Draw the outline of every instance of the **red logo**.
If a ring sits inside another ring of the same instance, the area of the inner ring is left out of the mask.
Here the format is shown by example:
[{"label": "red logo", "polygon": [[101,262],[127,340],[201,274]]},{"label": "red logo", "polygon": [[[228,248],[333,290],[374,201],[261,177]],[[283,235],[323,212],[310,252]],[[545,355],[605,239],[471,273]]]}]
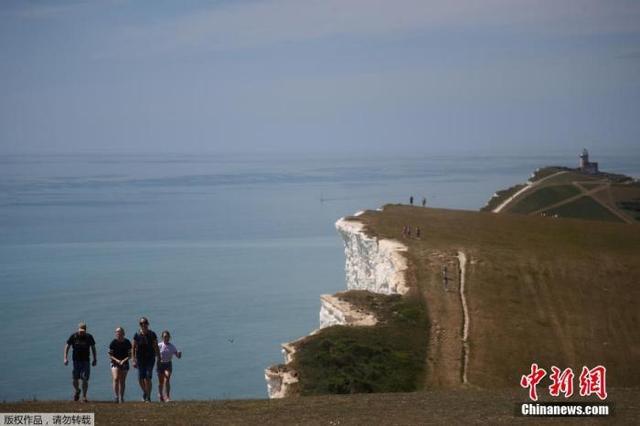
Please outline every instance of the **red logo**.
[{"label": "red logo", "polygon": [[580,390],[579,392],[581,396],[588,396],[595,394],[602,400],[607,399],[606,384],[606,367],[599,365],[590,370],[585,365],[583,368],[579,379],[580,383]]},{"label": "red logo", "polygon": [[571,368],[567,368],[562,372],[557,366],[551,366],[552,373],[549,377],[553,383],[549,387],[549,391],[550,395],[556,397],[560,395],[560,393],[564,394],[564,398],[568,398],[573,395],[573,382],[574,374]]},{"label": "red logo", "polygon": [[[579,378],[579,392],[580,396],[588,396],[595,394],[602,400],[607,399],[606,384],[606,369],[602,364],[590,369],[584,365]],[[575,376],[572,368],[566,368],[563,370],[553,365],[549,377],[552,383],[548,387],[550,396],[557,397],[563,394],[565,398],[571,397],[574,391],[573,382]],[[538,400],[537,386],[547,374],[546,370],[540,367],[535,363],[531,363],[531,372],[527,375],[522,375],[520,382],[521,387],[529,390],[529,398],[534,401]]]},{"label": "red logo", "polygon": [[544,369],[539,369],[537,364],[533,363],[531,366],[531,373],[528,375],[523,375],[521,378],[520,385],[524,388],[529,388],[529,396],[531,400],[536,401],[538,399],[536,387],[537,385],[547,373]]}]

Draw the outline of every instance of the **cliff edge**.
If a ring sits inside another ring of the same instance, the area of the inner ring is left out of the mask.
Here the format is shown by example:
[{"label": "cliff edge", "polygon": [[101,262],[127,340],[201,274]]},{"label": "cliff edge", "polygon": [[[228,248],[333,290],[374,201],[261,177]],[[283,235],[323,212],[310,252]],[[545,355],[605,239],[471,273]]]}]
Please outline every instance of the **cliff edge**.
[{"label": "cliff edge", "polygon": [[412,391],[418,389],[497,388],[518,386],[520,375],[527,373],[534,362],[548,369],[552,366],[580,371],[583,366],[605,365],[611,387],[640,387],[640,312],[637,308],[640,297],[640,228],[623,223],[603,222],[549,217],[448,210],[391,205],[338,221],[336,226],[345,243],[347,291],[322,300],[320,329],[284,347],[287,354],[284,364],[267,369],[272,378],[282,370],[296,375],[294,384],[284,374],[270,397],[303,394]]},{"label": "cliff edge", "polygon": [[[390,372],[398,361],[408,359],[420,364],[423,357],[424,345],[414,338],[414,333],[423,334],[424,326],[418,326],[422,312],[420,298],[408,295],[410,289],[405,274],[407,270],[406,245],[395,239],[380,239],[368,233],[356,216],[338,219],[335,226],[344,242],[346,283],[347,291],[331,295],[322,295],[318,329],[311,332],[309,336],[282,345],[285,363],[267,368],[265,374],[269,398],[278,398],[299,394],[346,393],[375,391],[414,390],[418,387],[415,378],[415,367],[401,366],[398,370],[405,370],[405,377],[397,382],[383,384],[379,377],[391,377]],[[410,327],[408,321],[416,323]],[[412,340],[418,342],[418,348]]]}]

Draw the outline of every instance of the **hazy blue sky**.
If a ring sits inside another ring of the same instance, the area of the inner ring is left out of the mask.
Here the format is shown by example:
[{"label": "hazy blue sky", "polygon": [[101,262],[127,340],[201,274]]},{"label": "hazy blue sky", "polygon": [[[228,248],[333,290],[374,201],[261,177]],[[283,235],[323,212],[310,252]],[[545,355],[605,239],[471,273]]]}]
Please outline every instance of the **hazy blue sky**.
[{"label": "hazy blue sky", "polygon": [[467,150],[494,152],[540,152],[546,150],[577,150],[587,145],[595,152],[635,150],[640,146],[640,1],[551,0],[547,1],[486,0],[482,1],[368,0],[145,1],[121,0],[69,1],[0,1],[0,152],[177,151],[326,151],[331,150],[421,153]]}]

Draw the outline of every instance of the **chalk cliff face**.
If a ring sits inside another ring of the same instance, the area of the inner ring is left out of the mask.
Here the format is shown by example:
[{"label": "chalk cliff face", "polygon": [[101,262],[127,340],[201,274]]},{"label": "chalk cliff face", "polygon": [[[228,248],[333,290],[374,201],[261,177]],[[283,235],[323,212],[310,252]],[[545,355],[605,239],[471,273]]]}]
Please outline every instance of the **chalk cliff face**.
[{"label": "chalk cliff face", "polygon": [[320,329],[336,325],[371,326],[377,323],[376,317],[372,314],[358,309],[351,304],[332,295],[321,295],[320,324]]},{"label": "chalk cliff face", "polygon": [[267,383],[267,389],[269,398],[282,398],[286,396],[291,385],[298,382],[297,372],[291,371],[285,368],[280,368],[276,366],[272,366],[265,370],[265,379]]},{"label": "chalk cliff face", "polygon": [[343,218],[336,222],[335,226],[345,243],[346,270],[346,278],[347,288],[351,290],[359,289],[384,294],[405,294],[408,289],[405,282],[404,272],[407,268],[406,260],[402,253],[407,250],[406,246],[397,241],[384,239],[380,240],[370,237],[363,232],[363,223]]},{"label": "chalk cliff face", "polygon": [[[378,240],[363,233],[364,225],[355,219],[349,220],[342,218],[335,225],[345,244],[346,267],[345,265],[347,290],[367,290],[375,293],[388,294],[403,294],[408,291],[404,273],[407,268],[407,263],[403,254],[408,248],[396,240]],[[358,308],[336,295],[321,295],[320,329],[336,325],[359,326],[374,326],[377,321],[375,315]],[[303,338],[292,342],[281,344],[284,357],[284,364],[280,366],[271,366],[265,370],[269,398],[282,398],[288,396],[292,385],[298,382],[298,375],[290,366],[294,359],[298,344]],[[311,334],[316,334],[320,330],[314,330]]]}]

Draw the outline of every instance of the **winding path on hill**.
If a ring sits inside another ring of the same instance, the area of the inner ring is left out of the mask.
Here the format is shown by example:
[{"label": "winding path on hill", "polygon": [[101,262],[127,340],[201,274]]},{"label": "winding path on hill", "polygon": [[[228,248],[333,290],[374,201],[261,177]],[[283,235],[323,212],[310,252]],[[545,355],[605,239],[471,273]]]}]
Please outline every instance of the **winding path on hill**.
[{"label": "winding path on hill", "polygon": [[532,189],[538,187],[542,183],[552,178],[569,172],[565,171],[561,171],[552,174],[546,177],[541,179],[534,182],[528,182],[525,187],[521,189],[514,194],[508,198],[493,210],[491,211],[494,213],[500,213],[509,203],[522,194]]},{"label": "winding path on hill", "polygon": [[461,370],[461,376],[462,384],[468,384],[467,373],[469,358],[469,344],[468,340],[469,334],[469,315],[465,292],[465,287],[466,265],[467,261],[465,253],[461,251],[458,251],[458,255],[460,280],[459,290],[463,314],[462,335],[462,348],[463,356]]},{"label": "winding path on hill", "polygon": [[[424,266],[429,273],[425,280],[428,284],[424,288],[423,295],[429,306],[430,328],[426,362],[426,389],[455,389],[462,386],[464,361],[463,345],[464,315],[460,295],[460,279],[461,275],[460,262],[458,255],[459,249],[443,252],[435,251],[430,254]],[[447,284],[442,283],[444,275],[448,277]],[[448,267],[449,274],[443,271],[443,267]]]}]

